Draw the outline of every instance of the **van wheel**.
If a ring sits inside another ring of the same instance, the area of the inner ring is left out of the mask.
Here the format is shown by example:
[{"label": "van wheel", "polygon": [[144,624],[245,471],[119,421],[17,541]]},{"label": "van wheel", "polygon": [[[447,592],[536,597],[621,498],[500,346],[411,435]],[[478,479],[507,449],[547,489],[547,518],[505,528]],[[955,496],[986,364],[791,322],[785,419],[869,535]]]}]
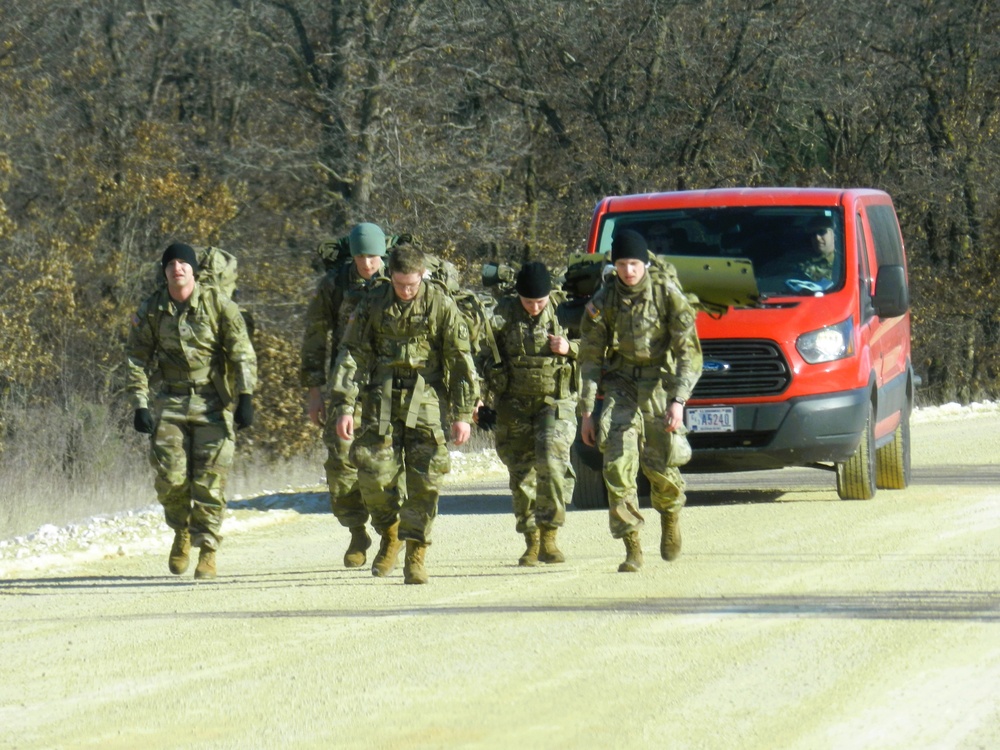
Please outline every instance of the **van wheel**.
[{"label": "van wheel", "polygon": [[[585,445],[579,439],[573,446],[571,452],[571,462],[576,474],[576,481],[573,494],[572,503],[577,509],[599,509],[608,507],[607,493],[603,478],[603,472],[601,466],[601,454],[595,449]],[[596,455],[596,461],[590,452]]]},{"label": "van wheel", "polygon": [[909,422],[910,414],[910,407],[907,403],[901,413],[900,422],[893,435],[893,440],[876,451],[876,487],[884,489],[904,489],[910,484],[911,470],[910,428]]},{"label": "van wheel", "polygon": [[876,457],[874,433],[874,417],[872,405],[868,403],[867,414],[861,441],[855,453],[845,462],[836,464],[837,490],[839,497],[846,500],[852,499],[867,500],[875,497]]}]

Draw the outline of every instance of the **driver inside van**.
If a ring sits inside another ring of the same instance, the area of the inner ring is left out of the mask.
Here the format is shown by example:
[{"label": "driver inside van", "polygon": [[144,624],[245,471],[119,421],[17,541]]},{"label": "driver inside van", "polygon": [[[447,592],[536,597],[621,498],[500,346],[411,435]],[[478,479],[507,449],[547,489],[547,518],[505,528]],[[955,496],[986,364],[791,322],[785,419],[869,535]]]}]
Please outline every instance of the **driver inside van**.
[{"label": "driver inside van", "polygon": [[834,273],[834,263],[836,248],[836,238],[832,218],[825,216],[815,218],[809,223],[807,231],[814,253],[813,257],[804,263],[803,271],[808,278],[815,281],[826,280],[833,281]]},{"label": "driver inside van", "polygon": [[806,233],[811,249],[810,253],[781,258],[769,263],[763,270],[762,275],[771,277],[782,275],[788,277],[785,283],[792,291],[818,292],[827,290],[835,285],[836,234],[832,218],[828,216],[818,216],[810,221],[806,228]]}]

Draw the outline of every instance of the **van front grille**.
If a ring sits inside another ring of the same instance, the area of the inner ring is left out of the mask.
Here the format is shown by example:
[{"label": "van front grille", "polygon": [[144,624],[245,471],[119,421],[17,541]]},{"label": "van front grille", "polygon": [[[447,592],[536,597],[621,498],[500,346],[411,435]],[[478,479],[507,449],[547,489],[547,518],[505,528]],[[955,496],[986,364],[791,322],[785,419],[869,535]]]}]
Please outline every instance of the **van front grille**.
[{"label": "van front grille", "polygon": [[779,347],[773,341],[736,339],[732,340],[702,340],[704,369],[692,395],[693,399],[713,399],[778,395],[787,388],[791,380],[791,371]]}]

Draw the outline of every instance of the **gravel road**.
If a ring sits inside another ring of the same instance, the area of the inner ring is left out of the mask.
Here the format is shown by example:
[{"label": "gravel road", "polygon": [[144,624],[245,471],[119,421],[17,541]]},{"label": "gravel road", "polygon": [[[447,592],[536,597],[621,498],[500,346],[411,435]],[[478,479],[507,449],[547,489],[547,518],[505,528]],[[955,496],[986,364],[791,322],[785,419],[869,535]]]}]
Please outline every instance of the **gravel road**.
[{"label": "gravel road", "polygon": [[346,538],[321,503],[282,493],[236,503],[230,531],[219,557],[220,578],[210,583],[167,575],[167,540],[153,552],[122,550],[97,559],[6,567],[0,577],[3,677],[0,681],[0,746],[12,748],[624,748],[943,748],[1000,748],[1000,417],[993,415],[913,424],[915,484],[903,492],[880,491],[870,502],[839,501],[830,474],[800,470],[739,477],[692,476],[689,506],[683,514],[684,553],[674,564],[659,560],[656,514],[642,532],[647,565],[638,575],[616,573],[624,548],[609,536],[605,512],[572,511],[560,539],[568,563],[531,569],[516,567],[521,548],[501,476],[485,468],[474,481],[448,487],[427,559],[431,580],[427,586],[403,586],[400,570],[386,580],[340,566]]}]

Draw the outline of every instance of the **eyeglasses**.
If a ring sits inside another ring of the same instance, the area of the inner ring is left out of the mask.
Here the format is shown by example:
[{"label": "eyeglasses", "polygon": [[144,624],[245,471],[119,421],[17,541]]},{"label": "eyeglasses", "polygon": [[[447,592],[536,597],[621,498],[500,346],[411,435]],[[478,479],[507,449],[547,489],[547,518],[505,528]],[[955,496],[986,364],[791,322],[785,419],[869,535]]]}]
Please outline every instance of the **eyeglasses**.
[{"label": "eyeglasses", "polygon": [[392,284],[393,288],[399,292],[413,292],[419,289],[421,281],[414,284],[405,284],[392,280]]}]

